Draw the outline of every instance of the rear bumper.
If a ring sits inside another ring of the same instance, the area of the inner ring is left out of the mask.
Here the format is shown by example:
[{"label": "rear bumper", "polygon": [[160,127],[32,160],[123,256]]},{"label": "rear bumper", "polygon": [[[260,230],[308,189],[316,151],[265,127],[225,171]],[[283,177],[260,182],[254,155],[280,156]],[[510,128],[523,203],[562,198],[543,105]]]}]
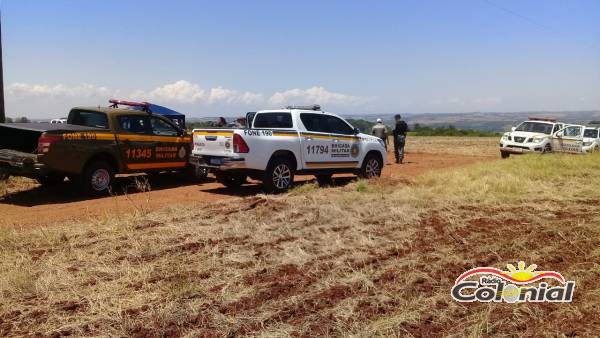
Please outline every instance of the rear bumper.
[{"label": "rear bumper", "polygon": [[195,166],[217,170],[232,170],[247,169],[245,159],[243,158],[223,157],[215,156],[190,155],[190,163]]},{"label": "rear bumper", "polygon": [[40,155],[21,152],[8,149],[0,149],[0,171],[12,175],[30,177],[38,177],[47,174],[47,167],[39,161]]}]

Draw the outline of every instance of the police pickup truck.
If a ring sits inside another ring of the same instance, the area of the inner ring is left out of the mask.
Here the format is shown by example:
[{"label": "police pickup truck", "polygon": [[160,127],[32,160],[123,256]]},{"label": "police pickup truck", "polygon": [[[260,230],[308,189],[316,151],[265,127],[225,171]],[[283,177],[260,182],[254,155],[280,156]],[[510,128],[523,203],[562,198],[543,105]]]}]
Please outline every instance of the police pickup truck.
[{"label": "police pickup truck", "polygon": [[552,137],[558,130],[562,129],[565,124],[552,119],[534,117],[530,117],[528,121],[524,121],[517,126],[512,128],[511,132],[504,133],[499,143],[501,158],[507,158],[512,154],[535,153],[533,152],[542,153],[551,152],[553,149]]},{"label": "police pickup truck", "polygon": [[[66,124],[28,123],[0,124],[0,179],[12,175],[34,178],[44,185],[62,183],[66,177],[77,182],[84,192],[91,194],[102,194],[110,190],[115,174],[126,174],[144,172],[148,173],[169,170],[180,170],[189,167],[189,157],[191,145],[191,137],[172,120],[147,110],[148,104],[116,100],[111,100],[112,107],[79,107],[71,109]],[[139,110],[120,108],[119,104],[143,109]]]},{"label": "police pickup truck", "polygon": [[376,137],[363,134],[337,115],[321,111],[320,105],[313,106],[290,106],[284,109],[274,110],[266,110],[247,114],[245,128],[235,129],[193,129],[193,148],[190,160],[197,166],[208,169],[215,173],[217,180],[228,187],[238,187],[246,182],[247,177],[262,181],[265,192],[281,192],[290,188],[293,184],[295,174],[315,175],[319,184],[325,184],[331,181],[332,173],[351,173],[367,178],[379,176],[386,161],[386,151],[383,141]]}]

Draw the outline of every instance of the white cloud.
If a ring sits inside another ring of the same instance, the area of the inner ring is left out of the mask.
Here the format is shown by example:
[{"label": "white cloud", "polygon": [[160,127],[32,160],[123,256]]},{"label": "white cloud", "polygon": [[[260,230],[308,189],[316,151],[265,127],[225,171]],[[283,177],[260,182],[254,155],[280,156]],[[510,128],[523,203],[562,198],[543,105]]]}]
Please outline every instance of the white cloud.
[{"label": "white cloud", "polygon": [[18,83],[12,83],[7,88],[7,94],[16,98],[22,98],[47,96],[52,97],[67,97],[78,98],[82,97],[87,98],[106,96],[110,96],[115,94],[105,87],[100,87],[90,84],[84,84],[72,87],[61,84],[53,85]]},{"label": "white cloud", "polygon": [[281,92],[277,92],[272,95],[269,100],[269,104],[280,106],[290,104],[349,104],[360,102],[361,98],[344,94],[327,91],[324,87],[318,86],[314,86],[307,89],[292,89]]},{"label": "white cloud", "polygon": [[137,90],[132,93],[131,97],[136,99],[153,100],[159,100],[167,102],[184,103],[198,103],[213,104],[217,103],[236,104],[253,104],[262,102],[262,94],[250,92],[243,92],[231,89],[227,89],[220,86],[206,90],[202,88],[198,85],[185,80],[180,80],[173,83],[167,84],[149,91]]}]

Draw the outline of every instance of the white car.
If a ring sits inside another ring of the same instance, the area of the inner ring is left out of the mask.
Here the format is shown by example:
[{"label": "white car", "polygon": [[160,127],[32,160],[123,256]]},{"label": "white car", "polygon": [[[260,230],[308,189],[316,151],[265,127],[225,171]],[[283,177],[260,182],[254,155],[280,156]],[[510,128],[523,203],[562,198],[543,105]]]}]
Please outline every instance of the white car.
[{"label": "white car", "polygon": [[563,128],[564,124],[551,119],[535,118],[531,118],[527,121],[524,121],[516,127],[513,127],[511,132],[504,133],[500,141],[500,152],[502,158],[506,158],[513,154],[519,154],[535,152],[543,153],[552,151],[552,135]]},{"label": "white car", "polygon": [[600,147],[599,132],[598,128],[591,128],[580,125],[568,125],[558,131],[553,136],[553,150],[557,152],[576,153],[586,153],[596,151]]},{"label": "white car", "polygon": [[319,105],[305,107],[289,107],[277,110],[266,110],[247,114],[246,128],[232,129],[194,129],[191,163],[201,168],[206,168],[215,173],[218,181],[229,187],[236,187],[245,183],[247,176],[262,181],[266,191],[271,192],[285,191],[292,186],[295,174],[315,175],[320,184],[329,183],[333,173],[353,173],[366,178],[380,176],[382,169],[386,162],[386,150],[382,140],[371,135],[363,134],[339,116],[321,111]]}]

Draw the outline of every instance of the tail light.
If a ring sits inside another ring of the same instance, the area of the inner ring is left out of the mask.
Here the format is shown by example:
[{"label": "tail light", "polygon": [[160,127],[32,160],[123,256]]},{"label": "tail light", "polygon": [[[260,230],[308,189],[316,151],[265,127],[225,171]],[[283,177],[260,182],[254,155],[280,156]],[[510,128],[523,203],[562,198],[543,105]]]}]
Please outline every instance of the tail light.
[{"label": "tail light", "polygon": [[42,133],[38,140],[38,144],[37,153],[39,154],[43,154],[48,152],[50,148],[51,144],[62,140],[62,135],[49,135],[45,133]]},{"label": "tail light", "polygon": [[247,153],[249,152],[249,148],[247,144],[241,136],[237,134],[233,134],[233,149],[235,153]]}]

